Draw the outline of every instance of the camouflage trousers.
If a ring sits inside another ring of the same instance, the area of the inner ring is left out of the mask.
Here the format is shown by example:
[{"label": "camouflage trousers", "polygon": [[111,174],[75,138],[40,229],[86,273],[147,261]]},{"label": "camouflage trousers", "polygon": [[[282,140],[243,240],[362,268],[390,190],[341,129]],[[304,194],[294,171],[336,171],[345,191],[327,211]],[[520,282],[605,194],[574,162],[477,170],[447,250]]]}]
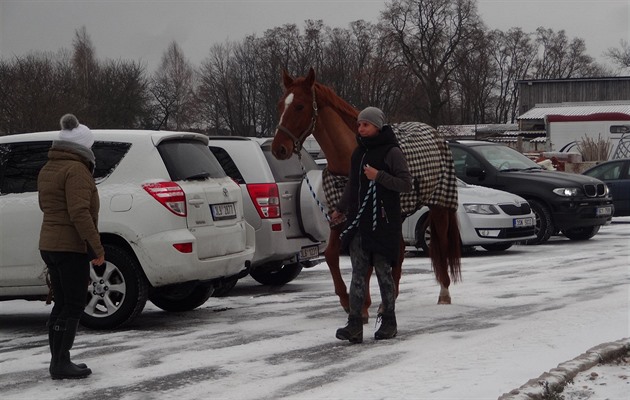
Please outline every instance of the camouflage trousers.
[{"label": "camouflage trousers", "polygon": [[366,278],[370,268],[374,267],[381,295],[382,307],[382,311],[384,315],[394,315],[395,307],[394,284],[392,273],[392,266],[388,260],[383,256],[376,253],[366,252],[361,245],[361,233],[357,232],[352,239],[349,248],[350,257],[352,265],[352,279],[349,292],[350,300],[350,308],[349,317],[356,317],[361,318],[361,310],[365,300],[367,285]]}]

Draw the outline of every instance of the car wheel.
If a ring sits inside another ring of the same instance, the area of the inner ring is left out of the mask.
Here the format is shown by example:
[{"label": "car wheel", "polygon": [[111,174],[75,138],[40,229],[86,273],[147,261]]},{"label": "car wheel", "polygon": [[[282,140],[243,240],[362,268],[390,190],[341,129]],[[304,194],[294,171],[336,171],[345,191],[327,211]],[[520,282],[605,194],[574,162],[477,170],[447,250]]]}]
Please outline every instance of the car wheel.
[{"label": "car wheel", "polygon": [[204,304],[212,295],[214,291],[214,287],[208,284],[195,286],[191,289],[187,284],[173,286],[168,291],[157,291],[151,294],[149,298],[152,303],[164,311],[175,312],[190,311]]},{"label": "car wheel", "polygon": [[281,286],[294,280],[300,273],[303,267],[302,263],[283,264],[280,262],[274,262],[261,265],[254,268],[250,272],[251,277],[263,285]]},{"label": "car wheel", "polygon": [[418,221],[416,228],[416,248],[421,248],[426,255],[429,255],[430,235],[429,219],[426,217]]},{"label": "car wheel", "polygon": [[228,295],[231,290],[235,287],[238,281],[238,279],[232,279],[230,280],[224,281],[222,286],[218,288],[216,288],[212,294],[212,297],[224,297]]},{"label": "car wheel", "polygon": [[123,249],[119,247],[104,244],[106,263],[102,266],[92,266],[90,270],[90,280],[87,292],[87,303],[80,321],[86,327],[94,329],[114,329],[130,321],[142,311],[146,303],[148,295],[148,284],[136,259]]},{"label": "car wheel", "polygon": [[488,251],[495,252],[505,251],[513,246],[513,242],[503,242],[501,243],[497,243],[481,245],[481,247]]},{"label": "car wheel", "polygon": [[535,230],[536,238],[525,241],[525,244],[530,245],[540,244],[546,242],[551,236],[555,229],[552,222],[551,214],[547,206],[537,200],[528,200],[532,210],[535,215]]},{"label": "car wheel", "polygon": [[594,236],[598,233],[600,229],[599,225],[593,226],[577,228],[569,229],[563,231],[564,235],[571,240],[577,241],[581,241],[588,240]]}]

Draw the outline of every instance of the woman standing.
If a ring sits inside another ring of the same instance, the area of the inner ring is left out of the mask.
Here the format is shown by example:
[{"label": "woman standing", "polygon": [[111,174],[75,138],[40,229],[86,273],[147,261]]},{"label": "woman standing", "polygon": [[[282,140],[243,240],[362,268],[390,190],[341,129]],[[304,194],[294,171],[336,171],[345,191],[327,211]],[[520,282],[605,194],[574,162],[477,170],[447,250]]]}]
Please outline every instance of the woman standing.
[{"label": "woman standing", "polygon": [[38,180],[39,205],[44,214],[40,235],[39,248],[42,257],[47,266],[54,297],[54,304],[47,324],[49,331],[49,343],[52,356],[49,371],[53,379],[73,379],[87,377],[92,371],[84,364],[75,364],[70,361],[70,350],[73,345],[79,322],[85,306],[90,267],[90,261],[95,265],[102,265],[104,261],[104,250],[100,240],[98,229],[99,198],[93,175],[95,158],[91,148],[94,142],[93,134],[85,125],[81,125],[73,114],[65,114],[60,121],[62,130],[48,153],[48,161],[39,173]]},{"label": "woman standing", "polygon": [[358,146],[352,154],[349,179],[341,199],[331,217],[333,225],[347,213],[349,226],[342,234],[343,246],[349,248],[352,267],[352,279],[350,289],[350,308],[347,326],[337,330],[336,337],[341,340],[348,340],[353,343],[360,343],[363,339],[363,326],[361,311],[366,291],[366,277],[370,267],[374,267],[377,276],[382,302],[381,325],[374,336],[377,340],[394,338],[397,333],[397,323],[395,313],[395,293],[391,266],[398,262],[400,254],[402,216],[401,215],[400,192],[409,192],[412,188],[412,178],[405,158],[399,146],[394,133],[390,126],[385,124],[385,115],[379,108],[367,107],[358,115]]}]

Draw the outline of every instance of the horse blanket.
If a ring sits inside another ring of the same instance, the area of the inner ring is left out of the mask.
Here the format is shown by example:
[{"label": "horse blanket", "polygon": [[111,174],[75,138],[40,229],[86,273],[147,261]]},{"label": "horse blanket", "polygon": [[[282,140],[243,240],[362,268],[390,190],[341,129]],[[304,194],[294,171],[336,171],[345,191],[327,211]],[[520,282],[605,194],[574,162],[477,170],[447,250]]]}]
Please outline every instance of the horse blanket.
[{"label": "horse blanket", "polygon": [[[408,193],[401,193],[402,216],[408,216],[423,206],[439,206],[454,210],[458,208],[457,195],[457,186],[453,160],[451,152],[446,142],[435,129],[428,125],[417,122],[406,122],[391,125],[403,153],[406,159],[414,181],[412,191]],[[335,176],[324,169],[322,178],[325,198],[328,208],[337,204],[341,197],[348,178],[344,176]]]}]

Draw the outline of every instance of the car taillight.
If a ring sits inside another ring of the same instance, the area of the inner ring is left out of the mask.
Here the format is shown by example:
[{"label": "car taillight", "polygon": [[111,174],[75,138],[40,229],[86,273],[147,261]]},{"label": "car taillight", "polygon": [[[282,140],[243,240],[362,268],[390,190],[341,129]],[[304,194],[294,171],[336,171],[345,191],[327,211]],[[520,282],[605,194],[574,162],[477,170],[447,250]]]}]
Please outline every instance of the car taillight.
[{"label": "car taillight", "polygon": [[182,253],[192,253],[193,246],[192,243],[188,242],[186,243],[179,243],[173,244],[173,247],[177,250]]},{"label": "car taillight", "polygon": [[247,184],[247,188],[250,196],[261,218],[265,219],[268,218],[277,218],[281,216],[280,209],[279,193],[277,185],[275,183],[271,184]]},{"label": "car taillight", "polygon": [[168,181],[166,182],[160,182],[144,184],[141,186],[160,203],[176,215],[184,217],[187,215],[185,194],[181,187],[177,183]]}]

